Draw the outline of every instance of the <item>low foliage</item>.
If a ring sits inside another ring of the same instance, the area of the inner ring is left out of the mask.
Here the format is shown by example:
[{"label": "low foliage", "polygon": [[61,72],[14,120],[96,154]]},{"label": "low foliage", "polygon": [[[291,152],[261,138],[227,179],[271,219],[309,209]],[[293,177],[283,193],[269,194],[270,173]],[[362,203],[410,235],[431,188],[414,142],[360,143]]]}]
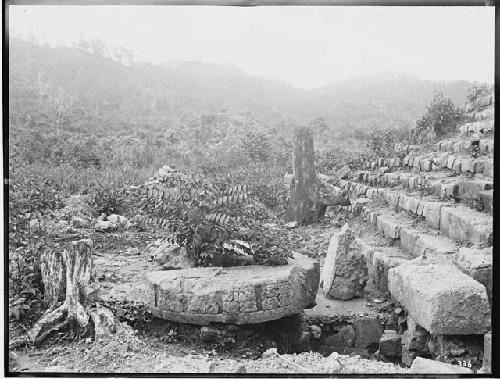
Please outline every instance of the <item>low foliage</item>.
[{"label": "low foliage", "polygon": [[421,119],[416,122],[416,133],[419,135],[430,132],[439,137],[453,131],[457,125],[463,118],[463,112],[455,106],[450,98],[445,98],[442,93],[437,93],[435,94],[431,104],[427,107],[426,112]]},{"label": "low foliage", "polygon": [[371,158],[373,154],[365,149],[355,150],[344,147],[340,147],[333,150],[330,150],[315,152],[315,160],[316,168],[319,172],[327,174],[335,175],[336,172],[346,165],[352,170],[364,169],[365,162]]},{"label": "low foliage", "polygon": [[492,88],[486,84],[478,84],[478,85],[471,87],[467,96],[466,100],[469,104],[474,102],[481,97],[489,94],[492,93]]},{"label": "low foliage", "polygon": [[394,150],[394,132],[391,130],[383,130],[371,129],[369,133],[369,137],[367,142],[367,146],[376,156],[381,157],[386,157],[391,155]]},{"label": "low foliage", "polygon": [[[150,184],[139,190],[139,194],[145,222],[162,226],[172,233],[172,242],[185,246],[198,265],[209,265],[220,256],[226,254],[253,255],[254,263],[273,265],[286,264],[289,253],[281,244],[279,231],[265,224],[276,220],[274,215],[262,204],[249,197],[247,185],[230,186],[231,181],[213,177],[209,180],[201,174],[191,173],[187,174],[164,167]],[[234,244],[238,245],[238,249],[233,249]]]}]

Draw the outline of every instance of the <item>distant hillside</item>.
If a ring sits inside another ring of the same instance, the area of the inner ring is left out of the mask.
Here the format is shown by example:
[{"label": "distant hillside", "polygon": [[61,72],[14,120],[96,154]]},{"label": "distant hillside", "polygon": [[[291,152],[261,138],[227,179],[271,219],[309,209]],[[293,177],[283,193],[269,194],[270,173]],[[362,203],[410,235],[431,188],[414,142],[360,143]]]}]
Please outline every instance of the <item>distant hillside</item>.
[{"label": "distant hillside", "polygon": [[307,123],[322,116],[332,131],[348,130],[352,128],[385,127],[396,127],[411,123],[421,116],[436,90],[440,90],[458,105],[462,105],[472,83],[464,81],[444,82],[435,82],[400,73],[385,73],[340,81],[318,89],[308,90],[293,88],[285,83],[251,76],[232,66],[189,62],[158,65],[143,63],[124,64],[103,55],[91,54],[79,48],[53,48],[11,38],[10,45],[10,99],[11,121],[17,124],[16,117],[30,110],[44,107],[44,102],[50,101],[64,109],[78,109],[89,117],[101,117],[109,128],[118,130],[138,127],[159,129],[167,125],[171,126],[207,114],[225,112],[243,115],[256,120],[267,128],[276,128]]}]

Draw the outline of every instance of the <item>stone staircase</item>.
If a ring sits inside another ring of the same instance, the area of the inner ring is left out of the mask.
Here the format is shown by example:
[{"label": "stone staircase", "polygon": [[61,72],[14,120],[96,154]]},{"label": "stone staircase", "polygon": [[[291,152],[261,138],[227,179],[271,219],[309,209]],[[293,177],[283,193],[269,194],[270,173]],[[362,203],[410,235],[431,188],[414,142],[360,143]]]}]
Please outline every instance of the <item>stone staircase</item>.
[{"label": "stone staircase", "polygon": [[[369,282],[378,291],[388,293],[407,311],[409,323],[402,339],[402,361],[409,366],[416,356],[439,358],[452,339],[465,339],[487,334],[491,327],[493,217],[493,157],[494,147],[493,96],[477,102],[480,106],[466,104],[471,121],[457,127],[458,132],[456,136],[439,142],[426,151],[411,152],[404,157],[378,158],[366,163],[365,170],[351,172],[347,178],[339,181],[340,186],[349,192],[352,205],[340,208],[353,213],[361,219],[365,235],[373,233],[391,241],[390,248],[370,245],[362,249],[368,266]],[[473,132],[480,133],[479,156],[473,158],[470,152],[471,142],[464,137]]]}]

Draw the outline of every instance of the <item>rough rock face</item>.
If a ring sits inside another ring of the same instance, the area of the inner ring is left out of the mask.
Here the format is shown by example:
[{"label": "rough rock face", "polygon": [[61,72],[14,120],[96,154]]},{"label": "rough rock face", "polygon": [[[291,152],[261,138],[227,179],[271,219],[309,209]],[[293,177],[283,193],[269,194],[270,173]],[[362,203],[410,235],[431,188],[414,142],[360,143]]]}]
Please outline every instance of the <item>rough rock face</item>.
[{"label": "rough rock face", "polygon": [[325,296],[343,300],[347,300],[356,297],[362,296],[364,288],[368,279],[368,268],[363,250],[363,245],[354,237],[353,232],[346,223],[339,232],[334,234],[331,238],[326,258],[324,263],[322,275],[323,289]]},{"label": "rough rock face", "polygon": [[392,296],[403,305],[414,320],[432,334],[482,334],[488,331],[491,323],[491,316],[486,289],[483,285],[478,282],[451,265],[434,263],[423,260],[419,262],[413,260],[389,270],[389,290]]},{"label": "rough rock face", "polygon": [[379,343],[379,351],[381,355],[389,357],[401,356],[402,352],[401,339],[401,335],[396,332],[397,331],[391,330],[385,330],[383,335],[381,337]]},{"label": "rough rock face", "polygon": [[474,211],[464,206],[459,206],[455,207],[442,207],[440,222],[440,229],[442,233],[452,239],[459,241],[470,241],[476,244],[487,247],[492,245],[493,224],[491,216],[485,213]]},{"label": "rough rock face", "polygon": [[493,251],[491,247],[485,249],[463,248],[465,247],[459,249],[459,251],[455,258],[455,264],[460,270],[479,282],[484,285],[487,291],[491,303],[492,297],[492,290],[493,274],[492,270],[493,260]]},{"label": "rough rock face", "polygon": [[152,260],[156,263],[160,265],[164,269],[184,269],[191,268],[195,266],[195,262],[189,256],[185,247],[182,247],[176,244],[171,244],[167,242],[160,246],[151,253]]},{"label": "rough rock face", "polygon": [[299,254],[294,254],[294,259],[290,259],[288,265],[273,266],[208,267],[169,271],[155,271],[146,275],[146,294],[151,310],[155,316],[172,321],[205,325],[214,322],[240,324],[265,322],[298,313],[314,302],[319,283],[319,263]]}]

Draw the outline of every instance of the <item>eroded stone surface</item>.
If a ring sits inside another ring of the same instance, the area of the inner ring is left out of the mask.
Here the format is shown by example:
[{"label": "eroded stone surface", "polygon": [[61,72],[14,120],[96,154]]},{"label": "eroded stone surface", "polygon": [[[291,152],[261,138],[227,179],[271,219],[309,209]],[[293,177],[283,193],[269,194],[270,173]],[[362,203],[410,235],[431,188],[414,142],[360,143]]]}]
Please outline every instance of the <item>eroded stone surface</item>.
[{"label": "eroded stone surface", "polygon": [[356,297],[362,296],[365,285],[368,279],[368,269],[363,251],[364,247],[361,241],[357,240],[354,235],[348,224],[345,224],[340,231],[332,236],[322,271],[323,289],[325,295],[336,299],[347,300]]},{"label": "eroded stone surface", "polygon": [[146,275],[146,298],[154,316],[173,321],[206,325],[212,322],[232,323],[237,324],[258,323],[277,319],[300,312],[307,306],[314,303],[319,284],[319,263],[299,254],[294,254],[294,259],[290,259],[288,265],[274,266],[207,267],[170,271],[159,271],[151,272]]},{"label": "eroded stone surface", "polygon": [[413,257],[425,255],[428,258],[444,262],[452,260],[458,250],[458,248],[454,242],[443,236],[436,236],[422,232],[417,229],[404,227],[406,228],[401,228],[400,235],[401,247]]},{"label": "eroded stone surface", "polygon": [[440,228],[442,233],[452,239],[460,241],[467,241],[487,247],[492,245],[493,223],[490,215],[470,209],[464,206],[459,206],[455,207],[441,207]]},{"label": "eroded stone surface", "polygon": [[461,248],[455,258],[455,263],[460,270],[479,282],[484,285],[487,291],[489,299],[491,300],[492,294],[492,288],[493,274],[492,270],[493,260],[493,253],[492,248],[481,249],[469,248]]},{"label": "eroded stone surface", "polygon": [[435,334],[478,334],[485,333],[491,325],[491,319],[490,308],[485,287],[478,282],[451,265],[447,265],[421,260],[413,260],[389,270],[389,290],[392,296],[404,306],[412,318],[429,332]]}]

